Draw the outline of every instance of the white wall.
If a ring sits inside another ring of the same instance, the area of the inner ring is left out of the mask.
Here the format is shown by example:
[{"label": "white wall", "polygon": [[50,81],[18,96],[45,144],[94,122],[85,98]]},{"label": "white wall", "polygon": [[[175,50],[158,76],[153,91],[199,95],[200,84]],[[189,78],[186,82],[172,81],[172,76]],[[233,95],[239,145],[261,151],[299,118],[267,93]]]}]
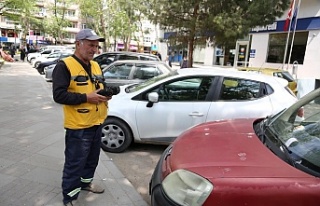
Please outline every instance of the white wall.
[{"label": "white wall", "polygon": [[[320,16],[320,12],[319,8],[320,4],[320,0],[301,0],[301,2],[298,17],[299,18],[313,17]],[[284,14],[277,20],[283,20],[287,18],[288,10],[284,12]],[[296,0],[298,6],[298,0]]]},{"label": "white wall", "polygon": [[267,33],[259,33],[252,35],[251,51],[253,49],[255,50],[255,54],[254,58],[250,58],[249,61],[249,66],[252,67],[267,67],[265,64],[267,54],[268,42],[269,38],[269,34]]},{"label": "white wall", "polygon": [[299,65],[298,70],[298,78],[320,78],[320,30],[312,30],[314,31],[309,31],[309,35],[307,43],[306,51],[303,65]]},{"label": "white wall", "polygon": [[298,98],[301,98],[302,97],[311,91],[315,89],[315,80],[313,79],[298,79],[297,83],[298,87]]},{"label": "white wall", "polygon": [[195,50],[194,48],[193,57],[193,62],[200,63],[204,63],[205,59],[205,48],[202,48],[198,46],[196,46]]}]

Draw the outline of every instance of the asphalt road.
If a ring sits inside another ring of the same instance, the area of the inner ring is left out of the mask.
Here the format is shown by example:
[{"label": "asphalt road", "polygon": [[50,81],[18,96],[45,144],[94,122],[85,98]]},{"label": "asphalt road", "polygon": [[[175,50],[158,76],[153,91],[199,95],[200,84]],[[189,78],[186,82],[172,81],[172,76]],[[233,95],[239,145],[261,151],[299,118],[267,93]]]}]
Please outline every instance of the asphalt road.
[{"label": "asphalt road", "polygon": [[106,153],[112,159],[114,163],[118,168],[131,183],[141,195],[146,202],[151,205],[149,193],[148,194],[149,187],[148,187],[150,179],[157,163],[161,155],[167,146],[163,145],[136,144],[132,145],[134,146],[128,148],[124,153]]}]

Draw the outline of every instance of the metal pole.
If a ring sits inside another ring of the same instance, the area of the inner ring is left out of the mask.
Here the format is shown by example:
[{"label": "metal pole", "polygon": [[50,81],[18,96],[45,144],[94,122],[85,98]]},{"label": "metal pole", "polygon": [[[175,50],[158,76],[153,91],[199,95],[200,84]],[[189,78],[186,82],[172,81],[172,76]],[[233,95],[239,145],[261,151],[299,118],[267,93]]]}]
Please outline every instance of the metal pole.
[{"label": "metal pole", "polygon": [[289,65],[291,61],[291,56],[294,42],[296,30],[298,16],[300,4],[301,2],[301,0],[299,0],[298,6],[297,9],[298,9],[297,12],[294,24],[293,32],[292,43],[291,41],[291,46],[289,54],[288,62],[287,67],[287,71],[289,66]]},{"label": "metal pole", "polygon": [[287,36],[286,42],[284,55],[283,60],[282,70],[283,68],[284,70],[284,67],[288,50],[289,37],[290,35],[291,27],[292,15],[293,17],[292,12],[292,8],[296,8],[295,7],[296,0],[293,0],[293,4],[291,8],[289,9],[291,9],[291,13],[289,25]]},{"label": "metal pole", "polygon": [[0,48],[1,46],[2,42],[1,44],[2,36],[2,30],[1,26],[2,20],[2,12],[0,12]]}]

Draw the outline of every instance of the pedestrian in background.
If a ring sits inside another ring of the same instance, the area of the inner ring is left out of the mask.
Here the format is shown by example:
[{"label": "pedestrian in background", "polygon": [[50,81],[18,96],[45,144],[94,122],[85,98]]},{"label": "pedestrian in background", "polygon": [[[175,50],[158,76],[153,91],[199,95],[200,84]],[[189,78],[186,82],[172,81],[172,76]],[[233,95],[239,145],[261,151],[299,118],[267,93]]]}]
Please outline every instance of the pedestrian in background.
[{"label": "pedestrian in background", "polygon": [[75,51],[73,55],[58,62],[52,74],[53,80],[53,98],[55,102],[63,104],[65,136],[65,162],[63,170],[62,185],[63,201],[64,205],[73,206],[78,205],[77,200],[80,190],[86,190],[95,193],[103,193],[104,189],[102,187],[92,183],[95,171],[98,164],[101,147],[102,125],[107,116],[108,101],[112,98],[96,94],[104,86],[97,79],[102,78],[102,72],[97,62],[93,61],[93,57],[97,52],[99,46],[99,42],[104,42],[105,38],[99,37],[92,29],[83,29],[76,34]]},{"label": "pedestrian in background", "polygon": [[26,55],[26,48],[23,44],[20,48],[20,60],[24,62]]},{"label": "pedestrian in background", "polygon": [[184,56],[182,61],[180,63],[180,68],[182,69],[183,68],[187,68],[188,66],[188,60],[186,56]]},{"label": "pedestrian in background", "polygon": [[158,51],[156,54],[161,61],[162,59],[162,57],[160,53]]},{"label": "pedestrian in background", "polygon": [[14,45],[13,44],[10,48],[10,54],[12,58],[14,58],[16,51],[16,49]]},{"label": "pedestrian in background", "polygon": [[165,62],[168,66],[172,67],[172,62],[171,64],[170,56],[167,56],[165,60]]}]

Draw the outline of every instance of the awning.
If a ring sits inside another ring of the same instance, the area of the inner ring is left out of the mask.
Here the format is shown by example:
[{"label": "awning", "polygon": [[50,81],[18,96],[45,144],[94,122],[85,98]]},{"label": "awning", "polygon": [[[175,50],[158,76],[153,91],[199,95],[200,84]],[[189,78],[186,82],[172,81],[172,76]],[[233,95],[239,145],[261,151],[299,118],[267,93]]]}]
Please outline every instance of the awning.
[{"label": "awning", "polygon": [[0,37],[0,41],[3,42],[8,42],[8,38],[6,37]]},{"label": "awning", "polygon": [[158,51],[157,45],[151,45],[151,51]]},{"label": "awning", "polygon": [[122,44],[118,43],[117,46],[118,49],[124,49],[124,44]]},{"label": "awning", "polygon": [[138,46],[134,45],[130,45],[130,50],[138,50]]}]

